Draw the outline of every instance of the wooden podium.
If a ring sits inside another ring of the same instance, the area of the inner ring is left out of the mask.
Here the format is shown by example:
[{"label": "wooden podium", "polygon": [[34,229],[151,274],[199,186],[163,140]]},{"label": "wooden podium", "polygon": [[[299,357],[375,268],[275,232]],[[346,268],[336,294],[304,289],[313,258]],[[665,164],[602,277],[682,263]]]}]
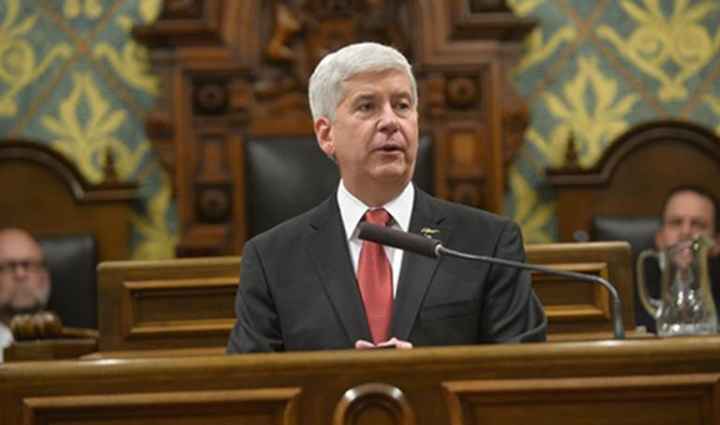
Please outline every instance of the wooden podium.
[{"label": "wooden podium", "polygon": [[407,350],[345,351],[119,360],[36,362],[0,365],[0,424],[156,424],[375,424],[653,424],[720,424],[720,337],[687,338],[617,341],[541,343],[537,344],[431,348]]},{"label": "wooden podium", "polygon": [[[99,267],[99,352],[111,354],[130,351],[167,350],[225,346],[231,329],[235,322],[234,301],[240,277],[240,257],[207,257],[201,258],[154,261],[130,261],[104,262]],[[549,322],[548,334],[550,340],[581,340],[609,338],[612,334],[612,324],[608,292],[600,286],[541,273],[532,273],[533,286],[544,306]],[[630,263],[630,246],[625,242],[594,242],[590,243],[541,244],[527,245],[526,250],[529,262],[555,267],[560,270],[580,272],[605,278],[615,285],[624,303],[623,314],[625,330],[629,334],[634,330],[633,281]]]}]

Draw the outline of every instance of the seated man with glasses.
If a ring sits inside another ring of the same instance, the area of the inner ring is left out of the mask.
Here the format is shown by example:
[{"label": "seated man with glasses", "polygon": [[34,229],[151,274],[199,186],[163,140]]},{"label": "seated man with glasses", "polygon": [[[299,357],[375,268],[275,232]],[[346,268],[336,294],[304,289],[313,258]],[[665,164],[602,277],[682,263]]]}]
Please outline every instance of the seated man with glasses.
[{"label": "seated man with glasses", "polygon": [[44,309],[47,304],[50,293],[50,281],[49,274],[45,266],[44,256],[41,248],[35,239],[25,230],[10,228],[0,230],[0,361],[2,361],[2,349],[11,344],[13,340],[9,327],[10,321],[15,314],[22,313],[33,313]]}]

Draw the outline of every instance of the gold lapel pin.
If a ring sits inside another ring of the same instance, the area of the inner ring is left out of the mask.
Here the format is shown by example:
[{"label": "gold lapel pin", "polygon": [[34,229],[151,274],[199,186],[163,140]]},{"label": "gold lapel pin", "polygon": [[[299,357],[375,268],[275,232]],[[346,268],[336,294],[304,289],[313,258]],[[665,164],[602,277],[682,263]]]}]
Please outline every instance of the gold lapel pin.
[{"label": "gold lapel pin", "polygon": [[433,236],[438,234],[440,232],[438,229],[428,228],[430,227],[425,227],[420,230],[420,231],[425,237],[429,238],[433,238]]}]

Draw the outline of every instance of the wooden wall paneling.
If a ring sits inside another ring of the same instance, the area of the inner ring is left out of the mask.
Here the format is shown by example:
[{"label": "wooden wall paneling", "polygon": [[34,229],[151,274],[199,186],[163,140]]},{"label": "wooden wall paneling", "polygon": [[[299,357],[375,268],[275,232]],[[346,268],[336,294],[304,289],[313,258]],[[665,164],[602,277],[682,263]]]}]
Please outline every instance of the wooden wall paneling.
[{"label": "wooden wall paneling", "polygon": [[[528,119],[524,103],[511,88],[507,70],[519,56],[522,40],[535,23],[512,15],[502,1],[492,7],[468,0],[437,2],[431,0],[356,2],[321,0],[297,2],[286,0],[264,1],[165,1],[159,20],[150,26],[134,28],[133,35],[151,49],[151,62],[168,81],[155,111],[148,116],[148,134],[174,178],[181,233],[177,251],[180,256],[239,254],[249,234],[245,221],[246,200],[242,148],[244,141],[254,137],[305,137],[314,134],[306,98],[307,81],[316,63],[326,53],[353,41],[372,40],[392,44],[405,53],[414,65],[421,93],[420,116],[421,132],[432,135],[435,151],[436,186],[439,196],[498,212],[502,209],[505,169],[517,149]],[[230,168],[210,183],[207,179],[206,145],[216,143],[216,137],[231,145]],[[219,205],[231,206],[222,214]],[[208,221],[208,209],[212,209],[212,219]],[[208,139],[209,130],[217,133]]]}]

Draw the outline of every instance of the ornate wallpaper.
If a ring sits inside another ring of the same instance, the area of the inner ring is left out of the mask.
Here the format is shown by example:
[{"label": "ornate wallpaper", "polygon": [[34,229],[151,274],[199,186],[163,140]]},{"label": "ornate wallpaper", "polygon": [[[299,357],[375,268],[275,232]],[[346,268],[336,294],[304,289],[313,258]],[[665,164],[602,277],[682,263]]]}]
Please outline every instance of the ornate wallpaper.
[{"label": "ornate wallpaper", "polygon": [[509,193],[506,199],[506,213],[513,216],[522,226],[527,242],[546,242],[556,239],[553,194],[544,180],[544,168],[562,164],[570,131],[574,135],[581,165],[592,165],[612,140],[634,124],[653,119],[672,117],[694,121],[720,133],[720,1],[714,0],[509,0],[517,15],[535,17],[541,23],[526,41],[526,54],[515,71],[515,81],[522,95],[528,99],[531,113],[531,121],[524,146],[509,174]]},{"label": "ornate wallpaper", "polygon": [[[536,17],[540,24],[526,42],[526,54],[514,73],[517,87],[530,103],[532,120],[524,146],[510,172],[506,211],[522,225],[527,242],[552,241],[556,236],[553,195],[544,181],[544,168],[561,163],[570,131],[574,134],[582,164],[591,165],[615,137],[634,124],[660,117],[677,117],[701,123],[720,132],[720,2],[714,0],[508,0],[518,15]],[[151,22],[157,14],[161,0],[0,0],[0,133],[5,137],[23,137],[47,143],[73,160],[91,182],[100,180],[105,149],[113,148],[120,178],[140,182],[142,198],[133,217],[133,257],[147,259],[173,256],[177,222],[168,176],[160,165],[143,131],[143,116],[151,107],[159,85],[149,70],[145,51],[128,34],[134,24]]]},{"label": "ornate wallpaper", "polygon": [[151,107],[158,89],[157,81],[149,71],[147,55],[143,48],[132,41],[129,33],[133,25],[152,21],[159,12],[160,0],[0,0],[0,133],[4,137],[19,137],[47,143],[75,162],[86,177],[93,182],[101,180],[105,153],[109,147],[115,155],[119,179],[139,182],[142,200],[132,217],[133,235],[133,258],[159,258],[172,256],[174,251],[176,218],[168,177],[157,160],[144,133],[144,116]]}]

